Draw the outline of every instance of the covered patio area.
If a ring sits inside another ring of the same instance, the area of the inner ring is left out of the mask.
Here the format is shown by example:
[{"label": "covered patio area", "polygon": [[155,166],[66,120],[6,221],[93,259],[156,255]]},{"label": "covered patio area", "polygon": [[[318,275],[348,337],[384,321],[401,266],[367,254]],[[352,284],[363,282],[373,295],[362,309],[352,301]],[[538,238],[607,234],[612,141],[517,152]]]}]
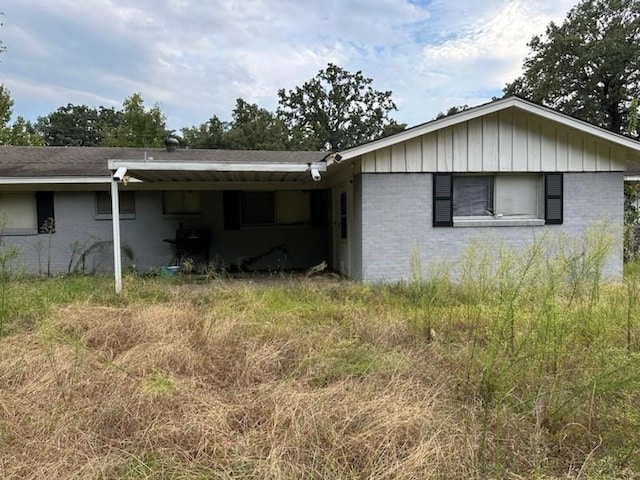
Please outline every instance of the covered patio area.
[{"label": "covered patio area", "polygon": [[[332,159],[327,152],[207,151],[174,150],[141,159],[110,159],[107,164],[111,174],[111,201],[115,289],[118,294],[122,289],[122,249],[128,226],[126,204],[134,191],[139,199],[147,198],[152,213],[142,218],[139,212],[137,222],[148,222],[146,244],[162,251],[162,259],[156,257],[156,262],[179,266],[186,263],[194,269],[215,268],[233,272],[278,270],[291,271],[306,269],[323,262],[332,265],[332,228],[331,187],[324,175]],[[164,225],[160,230],[154,220]]]}]

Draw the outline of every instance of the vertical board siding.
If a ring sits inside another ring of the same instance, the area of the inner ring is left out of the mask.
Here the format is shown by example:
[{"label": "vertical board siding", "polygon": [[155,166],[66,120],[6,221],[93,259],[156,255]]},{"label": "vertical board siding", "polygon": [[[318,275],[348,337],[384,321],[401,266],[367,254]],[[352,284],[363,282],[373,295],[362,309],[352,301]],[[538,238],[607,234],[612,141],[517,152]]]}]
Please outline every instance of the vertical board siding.
[{"label": "vertical board siding", "polygon": [[528,122],[527,154],[527,171],[540,171],[541,169],[541,124],[536,118],[530,118]]},{"label": "vertical board siding", "polygon": [[468,147],[467,126],[467,122],[453,126],[453,160],[454,170],[459,171],[463,171],[468,169]]},{"label": "vertical board siding", "polygon": [[558,129],[556,135],[556,171],[568,171],[568,132],[563,129]]},{"label": "vertical board siding", "polygon": [[482,146],[483,140],[482,119],[474,119],[468,122],[468,171],[482,171],[483,165],[483,150]]},{"label": "vertical board siding", "polygon": [[528,152],[527,141],[528,137],[527,132],[527,118],[522,112],[514,112],[513,125],[513,171],[527,171],[527,150]]},{"label": "vertical board siding", "polygon": [[437,131],[438,147],[438,162],[437,160],[438,171],[442,171],[445,172],[454,170],[453,159],[453,140],[452,127]]},{"label": "vertical board siding", "polygon": [[498,162],[498,114],[492,114],[484,117],[483,120],[483,136],[482,140],[483,146],[483,158],[482,171],[497,171],[499,167]]},{"label": "vertical board siding", "polygon": [[362,170],[361,171],[365,173],[375,173],[376,169],[376,157],[375,152],[370,152],[363,155],[361,166]]},{"label": "vertical board siding", "polygon": [[620,171],[625,170],[625,149],[614,144],[518,110],[507,110],[446,127],[400,143],[362,155],[361,171],[365,173],[448,172],[573,172]]},{"label": "vertical board siding", "polygon": [[596,171],[596,148],[595,141],[588,137],[583,139],[583,171]]},{"label": "vertical board siding", "polygon": [[509,109],[508,111],[499,113],[499,171],[512,171],[513,167],[513,113]]},{"label": "vertical board siding", "polygon": [[407,172],[406,163],[406,155],[405,146],[406,142],[405,142],[391,146],[391,171],[396,172]]},{"label": "vertical board siding", "polygon": [[391,152],[390,148],[383,148],[383,149],[376,151],[376,173],[384,173],[391,172]]},{"label": "vertical board siding", "polygon": [[556,171],[557,165],[556,130],[553,126],[547,123],[542,124],[540,140],[541,140],[541,159],[540,170],[550,172]]},{"label": "vertical board siding", "polygon": [[416,138],[410,140],[406,142],[406,166],[407,172],[418,172],[422,171],[422,142],[420,138]]},{"label": "vertical board siding", "polygon": [[573,132],[569,132],[568,135],[568,171],[583,171],[583,144],[582,137],[578,134]]},{"label": "vertical board siding", "polygon": [[436,171],[434,172],[448,171],[438,163],[438,154],[437,135],[433,132],[422,137],[422,150],[423,154],[422,163],[422,171],[427,172]]},{"label": "vertical board siding", "polygon": [[626,155],[622,147],[616,145],[612,145],[611,150],[610,161],[611,165],[611,169],[620,170],[626,170]]},{"label": "vertical board siding", "polygon": [[609,146],[598,142],[596,145],[596,167],[598,171],[603,171],[610,170],[611,166],[611,150]]}]

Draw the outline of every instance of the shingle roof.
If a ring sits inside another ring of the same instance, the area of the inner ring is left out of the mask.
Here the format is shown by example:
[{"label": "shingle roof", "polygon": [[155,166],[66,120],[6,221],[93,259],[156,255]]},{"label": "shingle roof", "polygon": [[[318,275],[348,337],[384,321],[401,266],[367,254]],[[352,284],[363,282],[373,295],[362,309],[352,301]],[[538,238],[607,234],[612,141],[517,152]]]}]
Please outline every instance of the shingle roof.
[{"label": "shingle roof", "polygon": [[114,147],[40,147],[0,146],[0,177],[20,178],[25,177],[84,177],[109,176],[107,165],[108,159],[137,160],[152,159],[156,160],[187,161],[197,162],[202,161],[238,163],[296,163],[305,164],[322,161],[329,152],[289,151],[232,150],[194,149],[179,149],[171,153],[163,148],[149,148],[151,149]]}]

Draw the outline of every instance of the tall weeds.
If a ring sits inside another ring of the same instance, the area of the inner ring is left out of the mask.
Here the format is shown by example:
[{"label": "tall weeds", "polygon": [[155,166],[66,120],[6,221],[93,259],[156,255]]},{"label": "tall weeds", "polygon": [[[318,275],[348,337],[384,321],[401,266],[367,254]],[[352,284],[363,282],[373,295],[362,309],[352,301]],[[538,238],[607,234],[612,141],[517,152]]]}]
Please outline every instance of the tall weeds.
[{"label": "tall weeds", "polygon": [[640,365],[638,313],[638,274],[630,267],[623,284],[602,282],[606,239],[582,238],[570,243],[542,236],[521,253],[476,242],[458,263],[424,272],[419,250],[412,252],[412,280],[403,285],[377,286],[344,282],[328,277],[306,278],[281,275],[262,283],[219,278],[207,283],[182,279],[125,277],[124,295],[115,300],[106,280],[80,276],[34,281],[17,278],[10,294],[26,298],[15,315],[32,315],[35,303],[39,314],[37,326],[9,332],[0,341],[0,478],[225,478],[308,479],[521,478],[632,478],[640,469]]}]

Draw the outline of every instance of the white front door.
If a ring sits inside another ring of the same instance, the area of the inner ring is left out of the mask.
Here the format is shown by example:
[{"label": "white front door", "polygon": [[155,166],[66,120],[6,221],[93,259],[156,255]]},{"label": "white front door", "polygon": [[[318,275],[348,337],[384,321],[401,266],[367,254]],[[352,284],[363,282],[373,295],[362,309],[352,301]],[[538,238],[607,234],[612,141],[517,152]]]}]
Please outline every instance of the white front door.
[{"label": "white front door", "polygon": [[334,208],[333,221],[334,229],[334,266],[343,275],[349,276],[350,270],[349,248],[351,225],[351,199],[350,190],[347,183],[333,190],[334,194],[333,202]]}]

